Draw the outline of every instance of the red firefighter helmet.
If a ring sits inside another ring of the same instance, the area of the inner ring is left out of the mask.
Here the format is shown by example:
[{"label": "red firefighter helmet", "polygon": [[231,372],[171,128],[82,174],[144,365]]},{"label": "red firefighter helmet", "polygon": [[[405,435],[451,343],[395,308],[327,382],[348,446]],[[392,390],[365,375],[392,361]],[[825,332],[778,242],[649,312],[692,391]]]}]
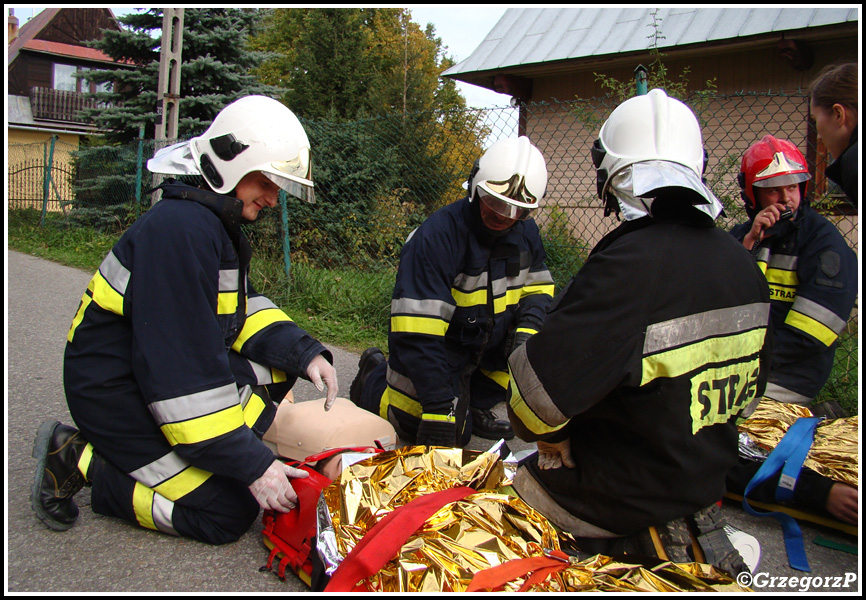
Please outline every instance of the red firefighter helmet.
[{"label": "red firefighter helmet", "polygon": [[743,156],[738,180],[747,209],[756,209],[756,198],[753,187],[777,187],[799,183],[801,188],[801,196],[805,195],[806,183],[810,178],[805,158],[792,142],[767,135],[748,149]]}]

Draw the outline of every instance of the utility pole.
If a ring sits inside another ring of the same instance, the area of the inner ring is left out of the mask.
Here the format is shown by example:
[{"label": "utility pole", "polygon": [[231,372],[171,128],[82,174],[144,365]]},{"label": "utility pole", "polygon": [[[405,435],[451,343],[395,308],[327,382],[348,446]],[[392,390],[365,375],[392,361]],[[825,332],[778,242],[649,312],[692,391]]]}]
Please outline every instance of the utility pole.
[{"label": "utility pole", "polygon": [[[158,118],[156,128],[154,151],[166,146],[166,141],[176,141],[178,134],[182,46],[183,44],[183,30],[184,8],[163,8],[163,19],[158,84],[157,107]],[[160,174],[153,174],[153,187],[159,185],[164,177]],[[154,192],[151,203],[158,201],[160,194]]]}]

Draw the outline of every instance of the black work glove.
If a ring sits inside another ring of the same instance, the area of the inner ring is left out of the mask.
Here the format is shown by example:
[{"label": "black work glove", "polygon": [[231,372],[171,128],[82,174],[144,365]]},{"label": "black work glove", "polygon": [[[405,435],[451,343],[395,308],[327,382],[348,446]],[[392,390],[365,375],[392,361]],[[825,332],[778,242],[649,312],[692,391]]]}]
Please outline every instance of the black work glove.
[{"label": "black work glove", "polygon": [[416,444],[421,445],[454,447],[458,447],[456,438],[457,434],[456,422],[453,416],[432,414],[424,413],[419,425],[416,440]]},{"label": "black work glove", "polygon": [[516,329],[509,335],[506,345],[506,351],[505,358],[508,359],[512,353],[530,338],[534,334],[529,332]]}]

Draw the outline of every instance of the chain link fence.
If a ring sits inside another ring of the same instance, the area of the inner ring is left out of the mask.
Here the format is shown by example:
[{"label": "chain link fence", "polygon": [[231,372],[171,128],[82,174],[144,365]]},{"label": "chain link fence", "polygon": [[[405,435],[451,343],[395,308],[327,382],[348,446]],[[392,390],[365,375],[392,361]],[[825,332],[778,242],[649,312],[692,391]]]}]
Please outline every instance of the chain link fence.
[{"label": "chain link fence", "polygon": [[[403,115],[345,124],[303,121],[312,145],[317,204],[311,205],[283,196],[280,210],[265,211],[247,233],[256,250],[282,262],[293,294],[303,295],[313,311],[361,315],[373,326],[386,328],[394,275],[404,240],[431,212],[464,196],[463,185],[475,160],[495,140],[525,133],[546,156],[549,175],[547,193],[537,218],[558,290],[577,272],[594,244],[619,223],[614,217],[604,217],[589,151],[602,123],[615,106],[607,99],[588,100],[536,103],[513,108],[471,110],[449,115]],[[72,224],[122,231],[151,206],[152,196],[146,193],[159,180],[143,166],[154,153],[154,141],[143,139],[126,146],[105,146],[78,149],[55,140],[41,145],[9,145],[8,208],[29,208],[60,213]],[[743,151],[767,133],[793,141],[806,155],[812,177],[809,187],[812,205],[833,222],[858,254],[858,210],[823,173],[830,160],[809,119],[808,94],[740,94],[689,99],[701,122],[709,158],[704,175],[726,209],[720,225],[726,228],[747,220],[736,179]],[[856,308],[836,355],[837,369],[827,387],[838,385],[857,392],[857,345]]]}]

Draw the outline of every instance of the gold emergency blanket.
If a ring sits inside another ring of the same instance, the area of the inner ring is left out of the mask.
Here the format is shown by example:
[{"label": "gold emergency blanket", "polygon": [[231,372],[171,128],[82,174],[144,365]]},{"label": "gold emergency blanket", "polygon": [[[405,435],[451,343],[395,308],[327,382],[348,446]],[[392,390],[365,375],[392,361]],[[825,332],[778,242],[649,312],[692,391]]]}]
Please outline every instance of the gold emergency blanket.
[{"label": "gold emergency blanket", "polygon": [[[345,557],[370,529],[391,511],[422,495],[460,486],[470,487],[480,491],[442,508],[408,539],[397,556],[365,583],[371,591],[402,592],[465,591],[476,572],[516,559],[545,555],[545,550],[560,550],[560,537],[549,521],[515,496],[496,490],[511,483],[504,465],[497,455],[456,449],[414,446],[378,454],[349,467],[323,492],[322,501],[327,507],[340,556]],[[537,591],[633,590],[638,591],[744,591],[726,575],[707,565],[676,565],[666,562],[649,566],[623,563],[598,555],[579,562],[574,558],[567,568],[532,588]],[[505,589],[517,591],[524,582],[518,578]]]},{"label": "gold emergency blanket", "polygon": [[[804,462],[805,466],[832,480],[858,487],[858,446],[859,418],[855,417],[826,420],[819,423],[816,429],[813,445]],[[789,428],[798,418],[814,416],[808,408],[798,405],[763,399],[750,417],[739,425],[739,430],[747,435],[761,447],[770,451],[775,448]]]}]

